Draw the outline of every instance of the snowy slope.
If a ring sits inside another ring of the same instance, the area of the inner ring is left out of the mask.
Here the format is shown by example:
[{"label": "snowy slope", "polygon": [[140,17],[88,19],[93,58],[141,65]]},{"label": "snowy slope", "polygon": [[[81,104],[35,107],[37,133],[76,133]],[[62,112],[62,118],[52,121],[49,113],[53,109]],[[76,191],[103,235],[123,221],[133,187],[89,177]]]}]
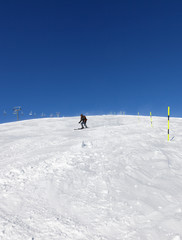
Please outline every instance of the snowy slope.
[{"label": "snowy slope", "polygon": [[170,142],[167,141],[167,118],[153,117],[153,127],[151,127],[149,117],[123,116],[93,116],[88,118],[89,129],[78,131],[73,130],[78,125],[79,117],[50,119],[32,120],[0,125],[0,240],[129,240],[182,240],[182,119],[171,118],[170,125]]}]

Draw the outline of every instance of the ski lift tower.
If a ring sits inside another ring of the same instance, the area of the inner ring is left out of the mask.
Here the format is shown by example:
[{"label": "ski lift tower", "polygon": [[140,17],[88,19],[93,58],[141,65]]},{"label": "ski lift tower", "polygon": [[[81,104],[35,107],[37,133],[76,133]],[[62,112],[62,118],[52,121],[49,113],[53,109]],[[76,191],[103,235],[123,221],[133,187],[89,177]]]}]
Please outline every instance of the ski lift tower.
[{"label": "ski lift tower", "polygon": [[14,107],[13,110],[16,115],[17,113],[17,122],[19,119],[19,111],[21,111],[22,110],[20,106],[16,106],[18,107]]},{"label": "ski lift tower", "polygon": [[57,117],[60,117],[60,112],[56,112]]}]

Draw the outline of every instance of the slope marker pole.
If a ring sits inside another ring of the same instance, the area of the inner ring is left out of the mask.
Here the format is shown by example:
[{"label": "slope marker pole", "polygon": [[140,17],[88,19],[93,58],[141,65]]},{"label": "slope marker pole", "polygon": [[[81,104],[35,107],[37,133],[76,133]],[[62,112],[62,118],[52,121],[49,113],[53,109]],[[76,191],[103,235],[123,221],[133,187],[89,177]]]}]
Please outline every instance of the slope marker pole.
[{"label": "slope marker pole", "polygon": [[151,125],[152,128],[152,113],[150,112]]},{"label": "slope marker pole", "polygon": [[170,112],[170,107],[168,105],[168,142],[169,140],[169,124]]}]

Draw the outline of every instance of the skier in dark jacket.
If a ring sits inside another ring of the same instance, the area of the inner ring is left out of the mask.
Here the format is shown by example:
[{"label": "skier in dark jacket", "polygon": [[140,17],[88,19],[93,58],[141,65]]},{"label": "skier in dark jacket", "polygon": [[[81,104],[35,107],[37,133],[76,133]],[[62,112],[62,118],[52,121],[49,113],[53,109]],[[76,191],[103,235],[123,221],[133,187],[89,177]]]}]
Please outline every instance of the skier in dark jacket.
[{"label": "skier in dark jacket", "polygon": [[87,121],[86,115],[85,117],[82,113],[80,116],[81,116],[79,123],[81,123],[82,128],[81,126],[82,130],[85,126],[86,129],[87,127],[86,123]]}]

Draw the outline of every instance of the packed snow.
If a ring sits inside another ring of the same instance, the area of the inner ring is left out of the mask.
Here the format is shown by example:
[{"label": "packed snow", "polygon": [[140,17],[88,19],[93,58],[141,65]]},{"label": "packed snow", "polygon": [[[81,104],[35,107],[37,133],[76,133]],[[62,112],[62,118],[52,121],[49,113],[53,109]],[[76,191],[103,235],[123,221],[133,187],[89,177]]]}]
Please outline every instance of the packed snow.
[{"label": "packed snow", "polygon": [[73,130],[78,127],[79,117],[40,119],[1,124],[0,131],[0,240],[157,240],[182,240],[182,119],[170,118],[170,141],[167,140],[167,117],[153,117],[152,127],[149,117],[135,116],[110,116],[88,116],[88,129],[80,130]]}]

